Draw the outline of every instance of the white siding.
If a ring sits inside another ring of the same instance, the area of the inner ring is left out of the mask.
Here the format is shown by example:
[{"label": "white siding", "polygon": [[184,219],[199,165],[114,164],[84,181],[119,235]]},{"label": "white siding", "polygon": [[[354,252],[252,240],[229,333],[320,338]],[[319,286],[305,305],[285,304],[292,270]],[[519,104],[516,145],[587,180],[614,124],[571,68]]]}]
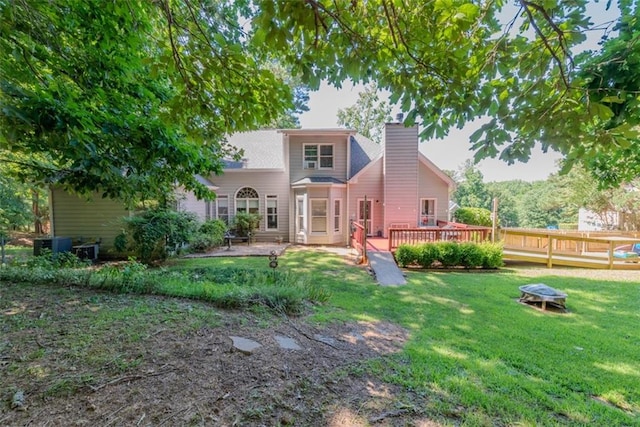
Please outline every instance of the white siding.
[{"label": "white siding", "polygon": [[417,126],[406,128],[402,124],[388,123],[385,127],[384,150],[384,187],[385,203],[384,230],[388,229],[391,223],[408,223],[411,228],[417,226],[418,212],[418,130]]},{"label": "white siding", "polygon": [[436,220],[446,221],[448,217],[449,189],[447,183],[443,181],[440,177],[420,161],[419,172],[419,193],[418,198],[432,198],[437,200],[436,205]]},{"label": "white siding", "polygon": [[358,199],[363,199],[366,194],[367,200],[372,200],[372,208],[373,220],[371,233],[375,235],[380,232],[386,235],[384,212],[383,183],[383,162],[381,158],[373,164],[358,177],[357,183],[351,184],[349,188],[349,202],[347,218],[347,224],[350,219],[357,219]]},{"label": "white siding", "polygon": [[102,198],[97,192],[90,200],[84,199],[76,195],[68,193],[59,188],[52,188],[50,195],[50,205],[52,220],[52,236],[71,237],[76,245],[80,242],[101,241],[99,254],[108,256],[113,249],[114,239],[121,231],[123,227],[122,218],[130,214],[122,202],[111,199]]},{"label": "white siding", "polygon": [[[257,241],[273,241],[280,236],[286,241],[290,241],[289,226],[289,214],[290,194],[288,176],[284,171],[269,171],[263,172],[247,170],[230,171],[222,175],[210,178],[218,187],[216,194],[229,195],[229,211],[231,219],[235,214],[236,209],[235,200],[236,191],[244,187],[250,187],[256,190],[259,196],[259,212],[263,219],[256,235]],[[266,230],[266,195],[276,195],[278,202],[278,230]]]},{"label": "white siding", "polygon": [[204,222],[207,219],[206,216],[207,201],[197,199],[192,192],[178,192],[176,195],[178,206],[178,210],[186,212],[190,212],[195,213],[199,220]]}]

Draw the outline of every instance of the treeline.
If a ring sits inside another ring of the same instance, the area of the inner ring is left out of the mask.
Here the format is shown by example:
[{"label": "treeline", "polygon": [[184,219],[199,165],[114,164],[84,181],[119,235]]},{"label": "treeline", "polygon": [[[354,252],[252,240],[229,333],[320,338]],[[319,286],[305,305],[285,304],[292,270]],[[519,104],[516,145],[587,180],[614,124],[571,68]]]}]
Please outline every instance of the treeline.
[{"label": "treeline", "polygon": [[[640,230],[640,216],[636,213],[640,211],[640,178],[616,188],[604,188],[599,181],[583,169],[576,165],[568,174],[552,174],[547,180],[530,182],[518,180],[485,183],[482,174],[471,161],[467,161],[459,173],[454,173],[453,177],[458,184],[457,190],[453,193],[452,198],[460,208],[479,208],[491,211],[494,197],[498,199],[498,222],[501,227],[513,227],[534,228],[557,227],[563,229],[577,228],[579,208],[584,208],[593,212],[607,227]],[[614,211],[621,219],[621,223],[615,224],[610,221]]]}]

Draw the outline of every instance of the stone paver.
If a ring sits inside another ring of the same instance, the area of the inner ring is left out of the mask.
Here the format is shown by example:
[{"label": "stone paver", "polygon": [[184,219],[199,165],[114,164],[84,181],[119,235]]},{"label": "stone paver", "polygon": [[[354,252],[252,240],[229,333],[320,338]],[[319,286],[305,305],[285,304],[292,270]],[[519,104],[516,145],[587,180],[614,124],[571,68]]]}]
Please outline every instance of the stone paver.
[{"label": "stone paver", "polygon": [[251,354],[262,345],[255,341],[246,338],[235,336],[230,336],[233,343],[234,348],[246,354]]},{"label": "stone paver", "polygon": [[297,344],[296,340],[288,337],[275,335],[277,336],[273,337],[275,338],[278,343],[278,344],[282,349],[293,350],[301,350],[301,347]]}]

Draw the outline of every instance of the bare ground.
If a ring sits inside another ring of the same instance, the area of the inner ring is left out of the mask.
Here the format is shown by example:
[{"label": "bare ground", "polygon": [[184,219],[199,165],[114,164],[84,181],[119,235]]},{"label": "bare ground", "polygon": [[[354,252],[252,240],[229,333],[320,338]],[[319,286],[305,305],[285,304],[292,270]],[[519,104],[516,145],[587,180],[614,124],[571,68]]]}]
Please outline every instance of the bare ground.
[{"label": "bare ground", "polygon": [[[354,425],[438,425],[411,410],[402,409],[406,393],[367,377],[361,363],[399,351],[407,338],[406,330],[388,323],[342,323],[319,327],[303,320],[234,312],[218,312],[219,325],[192,326],[179,324],[182,311],[209,309],[206,304],[183,302],[165,307],[166,299],[151,297],[159,312],[166,312],[175,322],[159,320],[150,312],[148,328],[131,321],[143,336],[133,341],[126,324],[114,319],[107,328],[90,334],[94,339],[79,353],[72,348],[85,338],[82,329],[90,328],[91,312],[101,310],[122,311],[129,305],[140,304],[143,297],[93,295],[91,291],[74,289],[67,293],[48,288],[31,288],[25,293],[4,284],[0,294],[13,300],[2,303],[3,333],[0,342],[0,426],[122,426],[195,426]],[[245,354],[233,348],[230,336],[241,336],[262,344],[253,354]],[[276,334],[296,339],[302,350],[285,350],[275,340]],[[19,390],[24,393],[24,402],[12,402]],[[9,325],[20,317],[20,327]],[[109,353],[101,360],[96,352]]]},{"label": "bare ground", "polygon": [[[385,358],[401,349],[407,338],[407,332],[394,324],[366,322],[318,326],[302,318],[293,319],[260,314],[221,311],[198,302],[169,300],[153,297],[110,296],[83,289],[23,288],[2,284],[0,290],[0,426],[308,426],[437,426],[444,422],[456,424],[455,415],[449,420],[432,420],[422,411],[429,396],[419,396],[367,376],[362,368],[368,361]],[[639,280],[636,271],[604,271],[507,265],[507,269],[517,268],[517,274],[530,277],[554,275],[612,280]],[[102,311],[125,313],[99,332],[91,331],[92,317]],[[259,342],[262,346],[249,356],[233,348],[231,336],[241,336]],[[274,339],[277,334],[295,339],[302,350],[285,350]],[[129,323],[126,309],[150,302],[149,314],[132,314]],[[204,313],[213,312],[214,321],[194,321],[191,312]],[[83,339],[85,333],[88,339],[81,351],[70,347]],[[24,392],[24,401],[15,403],[16,392]]]}]

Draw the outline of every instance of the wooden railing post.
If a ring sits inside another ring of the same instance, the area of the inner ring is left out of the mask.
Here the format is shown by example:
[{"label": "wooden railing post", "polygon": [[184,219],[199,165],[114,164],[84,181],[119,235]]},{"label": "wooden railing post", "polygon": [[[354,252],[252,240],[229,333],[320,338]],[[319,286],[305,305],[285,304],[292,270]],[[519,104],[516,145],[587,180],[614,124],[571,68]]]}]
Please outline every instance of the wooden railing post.
[{"label": "wooden railing post", "polygon": [[551,235],[550,234],[546,236],[548,240],[547,243],[547,268],[552,268],[553,247],[553,240]]}]

